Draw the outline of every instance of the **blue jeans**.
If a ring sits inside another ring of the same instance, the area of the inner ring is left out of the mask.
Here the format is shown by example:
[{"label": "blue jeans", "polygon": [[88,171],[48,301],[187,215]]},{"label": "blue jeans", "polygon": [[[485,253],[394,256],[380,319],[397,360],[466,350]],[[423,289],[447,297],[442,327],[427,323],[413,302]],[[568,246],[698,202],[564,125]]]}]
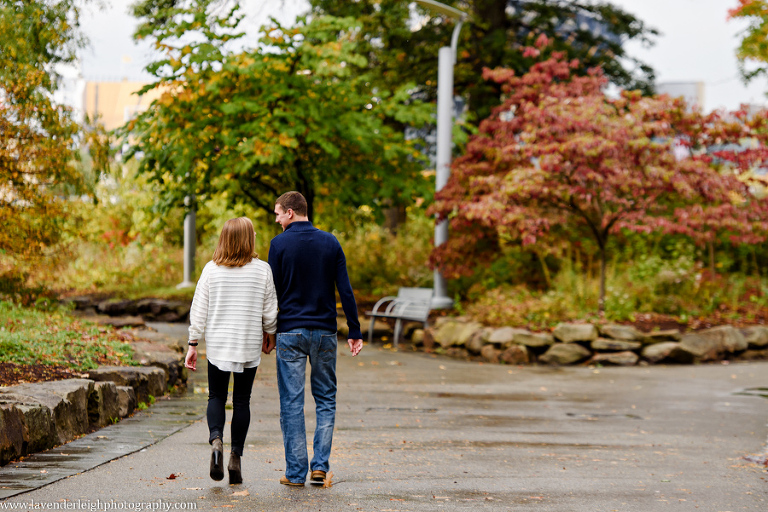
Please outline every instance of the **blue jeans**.
[{"label": "blue jeans", "polygon": [[316,404],[316,425],[313,448],[312,470],[328,471],[335,419],[337,382],[336,371],[337,336],[335,332],[317,329],[298,329],[277,334],[276,349],[277,378],[280,397],[280,422],[283,436],[286,462],[285,477],[294,483],[304,483],[308,472],[308,461],[304,409],[304,400],[306,361],[308,357],[311,367],[311,390]]}]

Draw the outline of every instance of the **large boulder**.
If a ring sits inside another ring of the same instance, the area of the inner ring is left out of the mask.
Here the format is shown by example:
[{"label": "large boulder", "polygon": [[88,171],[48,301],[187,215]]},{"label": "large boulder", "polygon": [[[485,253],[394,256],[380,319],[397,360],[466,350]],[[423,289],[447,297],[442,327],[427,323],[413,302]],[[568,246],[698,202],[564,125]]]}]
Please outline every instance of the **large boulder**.
[{"label": "large boulder", "polygon": [[121,419],[131,414],[137,406],[137,402],[135,390],[129,386],[116,386],[118,415]]},{"label": "large boulder", "polygon": [[515,342],[514,341],[515,335],[520,334],[530,334],[530,332],[524,329],[520,329],[511,327],[500,327],[502,328],[497,328],[486,331],[486,335],[485,339],[486,343],[493,344],[501,348],[506,348]]},{"label": "large boulder", "polygon": [[28,441],[26,453],[34,453],[46,450],[56,445],[58,441],[58,437],[52,413],[49,408],[41,404],[17,404],[17,408],[22,411],[26,427],[28,431]]},{"label": "large boulder", "polygon": [[147,318],[161,321],[172,322],[184,320],[188,315],[191,304],[187,302],[158,299],[150,298],[152,299],[143,299],[138,301],[133,305],[136,312]]},{"label": "large boulder", "polygon": [[599,338],[591,342],[591,348],[596,351],[631,351],[640,349],[643,344],[639,341],[626,341],[615,339]]},{"label": "large boulder", "polygon": [[682,335],[679,330],[675,329],[664,330],[653,331],[644,334],[643,343],[648,345],[658,343],[673,341],[679,341],[682,339]]},{"label": "large boulder", "polygon": [[499,363],[502,351],[497,348],[492,344],[488,344],[483,346],[481,350],[481,355],[485,361],[492,363]]},{"label": "large boulder", "polygon": [[768,360],[768,349],[760,349],[758,350],[750,349],[737,356],[738,361],[757,361]]},{"label": "large boulder", "polygon": [[67,379],[63,380],[19,385],[4,388],[0,388],[0,401],[35,406],[40,404],[48,408],[51,412],[56,429],[59,445],[70,441],[86,432],[89,428],[88,409],[88,401],[94,388],[94,381],[85,379]]},{"label": "large boulder", "polygon": [[529,355],[528,350],[525,346],[521,345],[512,344],[501,353],[500,357],[500,361],[509,365],[517,365],[529,363]]},{"label": "large boulder", "polygon": [[541,348],[551,346],[554,342],[554,336],[549,333],[538,333],[520,330],[521,332],[514,333],[513,342],[516,344],[523,345],[530,348]]},{"label": "large boulder", "polygon": [[749,348],[755,350],[759,350],[764,348],[768,348],[768,327],[759,325],[745,327],[741,331],[748,343]]},{"label": "large boulder", "polygon": [[726,325],[689,334],[684,335],[680,343],[680,349],[690,353],[693,357],[695,362],[699,362],[719,360],[728,355],[746,350],[748,347],[748,342],[742,333],[732,326]]},{"label": "large boulder", "polygon": [[18,458],[26,454],[29,432],[24,420],[24,413],[14,404],[2,404],[0,407],[0,465],[4,465],[11,460]]},{"label": "large boulder", "polygon": [[565,365],[578,363],[586,359],[592,355],[590,351],[580,345],[573,343],[554,343],[539,359],[540,362],[551,365]]},{"label": "large boulder", "polygon": [[173,348],[163,343],[141,341],[132,343],[132,347],[134,351],[134,360],[144,366],[152,366],[160,368],[164,371],[166,380],[169,387],[179,384],[185,381],[187,376],[184,370],[184,356],[175,351]]},{"label": "large boulder", "polygon": [[466,360],[469,358],[469,354],[468,350],[462,347],[455,346],[445,349],[445,355],[452,358]]},{"label": "large boulder", "polygon": [[492,328],[487,327],[475,333],[470,339],[465,346],[469,352],[476,355],[481,353],[482,348],[486,345],[485,339],[490,335]]},{"label": "large boulder", "polygon": [[149,402],[149,396],[159,397],[165,394],[166,390],[166,377],[165,373],[162,369],[155,367],[128,367],[106,366],[89,371],[89,378],[95,381],[111,381],[120,386],[130,386],[134,388],[138,402]]},{"label": "large boulder", "polygon": [[645,346],[640,353],[642,357],[651,363],[657,363],[672,359],[672,354],[678,352],[679,342],[674,342],[669,341],[665,342],[660,342]]},{"label": "large boulder", "polygon": [[136,311],[135,303],[133,301],[126,299],[113,298],[111,299],[104,300],[98,303],[96,309],[100,313],[112,316],[117,316],[131,314]]},{"label": "large boulder", "polygon": [[564,343],[581,342],[590,342],[598,338],[598,333],[597,329],[593,324],[577,323],[559,323],[553,331],[553,334],[556,339]]},{"label": "large boulder", "polygon": [[606,353],[597,354],[589,361],[594,364],[625,366],[633,366],[637,364],[639,357],[637,354],[631,351],[624,351],[620,352]]},{"label": "large boulder", "polygon": [[446,348],[453,346],[465,346],[475,333],[483,329],[482,325],[476,322],[468,322],[453,320],[445,321],[438,327],[434,330],[434,339],[441,347]]},{"label": "large boulder", "polygon": [[599,327],[599,330],[601,335],[610,339],[628,341],[640,341],[646,336],[633,326],[622,325],[618,324],[610,324]]},{"label": "large boulder", "polygon": [[101,428],[113,423],[119,418],[118,395],[115,383],[113,382],[103,381],[105,382],[96,382],[89,398],[88,413],[89,420],[91,428]]}]

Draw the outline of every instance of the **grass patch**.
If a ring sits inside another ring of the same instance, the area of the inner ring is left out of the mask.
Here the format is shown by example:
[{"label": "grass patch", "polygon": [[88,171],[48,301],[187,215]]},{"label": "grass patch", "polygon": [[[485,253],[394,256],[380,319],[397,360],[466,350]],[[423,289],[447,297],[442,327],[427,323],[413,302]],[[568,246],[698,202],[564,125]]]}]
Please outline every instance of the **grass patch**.
[{"label": "grass patch", "polygon": [[135,365],[132,348],[126,343],[120,332],[112,328],[99,326],[93,323],[72,317],[66,310],[59,308],[49,311],[21,307],[6,301],[0,301],[0,362],[7,362],[29,365],[59,365],[81,371],[93,369],[101,365]]}]

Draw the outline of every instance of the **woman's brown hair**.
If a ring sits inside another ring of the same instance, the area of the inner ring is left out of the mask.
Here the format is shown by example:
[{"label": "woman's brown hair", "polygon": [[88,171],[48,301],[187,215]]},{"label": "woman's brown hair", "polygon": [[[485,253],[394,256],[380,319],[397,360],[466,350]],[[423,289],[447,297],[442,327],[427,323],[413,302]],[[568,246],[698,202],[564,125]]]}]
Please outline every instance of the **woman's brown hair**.
[{"label": "woman's brown hair", "polygon": [[213,256],[214,263],[221,266],[234,267],[241,267],[252,261],[253,258],[258,257],[255,253],[255,234],[253,225],[250,219],[246,217],[241,217],[226,221],[223,227],[215,250]]}]

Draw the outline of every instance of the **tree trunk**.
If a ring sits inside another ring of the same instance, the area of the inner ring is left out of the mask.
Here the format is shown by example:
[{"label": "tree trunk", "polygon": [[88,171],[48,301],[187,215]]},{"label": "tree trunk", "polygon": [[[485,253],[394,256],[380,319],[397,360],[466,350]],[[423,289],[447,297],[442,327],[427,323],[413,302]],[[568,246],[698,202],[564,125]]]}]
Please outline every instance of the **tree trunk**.
[{"label": "tree trunk", "polygon": [[604,319],[605,316],[605,300],[606,278],[607,262],[606,251],[604,247],[600,247],[600,286],[598,306],[599,311],[599,316]]},{"label": "tree trunk", "polygon": [[296,162],[296,170],[299,178],[297,190],[304,196],[307,202],[307,216],[310,222],[314,220],[314,208],[315,190],[311,178],[306,175],[301,167],[301,163]]},{"label": "tree trunk", "polygon": [[405,224],[406,220],[406,207],[403,205],[388,206],[384,211],[385,217],[385,227],[391,234],[396,235],[400,226]]},{"label": "tree trunk", "polygon": [[552,284],[551,277],[548,267],[546,263],[545,258],[539,251],[534,251],[541,265],[545,280],[547,286],[550,290],[552,288]]}]

